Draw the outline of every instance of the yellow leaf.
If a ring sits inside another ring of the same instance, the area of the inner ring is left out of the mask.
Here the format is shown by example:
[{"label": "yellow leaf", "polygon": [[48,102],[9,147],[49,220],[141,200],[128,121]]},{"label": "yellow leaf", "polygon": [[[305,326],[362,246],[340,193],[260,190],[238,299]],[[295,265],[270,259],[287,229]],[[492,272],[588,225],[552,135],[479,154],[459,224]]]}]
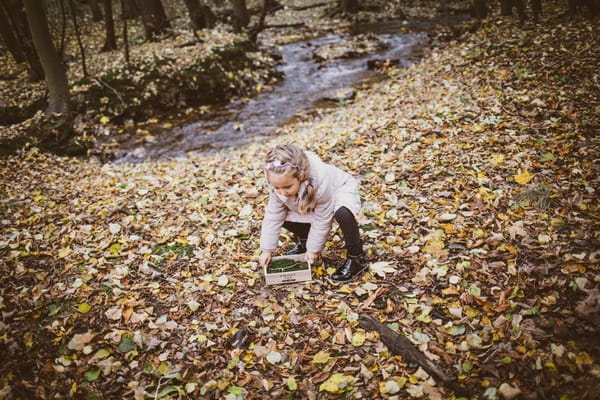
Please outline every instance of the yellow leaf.
[{"label": "yellow leaf", "polygon": [[71,252],[71,251],[70,247],[66,247],[59,250],[58,254],[59,258],[64,258],[68,256]]},{"label": "yellow leaf", "polygon": [[329,353],[324,351],[319,351],[313,358],[313,363],[316,364],[324,364],[328,362],[330,358],[330,357]]},{"label": "yellow leaf", "polygon": [[582,353],[577,354],[575,358],[577,364],[582,365],[592,365],[594,361],[592,357],[586,352],[580,352]]},{"label": "yellow leaf", "polygon": [[352,293],[352,290],[347,286],[349,285],[344,285],[338,289],[337,292],[341,293],[350,294]]},{"label": "yellow leaf", "polygon": [[503,164],[504,162],[504,155],[500,154],[496,154],[492,156],[491,161],[494,165],[498,166]]},{"label": "yellow leaf", "polygon": [[27,347],[31,348],[33,345],[33,336],[31,332],[26,332],[24,335],[24,343],[25,343]]},{"label": "yellow leaf", "polygon": [[83,314],[87,313],[90,311],[91,307],[88,303],[81,303],[78,308],[78,312],[82,313]]},{"label": "yellow leaf", "polygon": [[294,377],[289,377],[287,381],[287,385],[289,390],[291,391],[295,391],[297,388],[297,383]]},{"label": "yellow leaf", "polygon": [[524,171],[519,174],[513,176],[516,182],[522,185],[526,185],[527,184],[532,180],[534,176],[530,174],[527,170]]},{"label": "yellow leaf", "polygon": [[106,116],[102,116],[100,119],[100,122],[103,124],[108,124],[110,122],[110,118]]},{"label": "yellow leaf", "polygon": [[330,393],[337,394],[341,393],[348,389],[351,389],[353,383],[355,382],[356,378],[339,373],[334,374],[322,384],[320,385],[319,390],[322,391],[326,391]]},{"label": "yellow leaf", "polygon": [[169,370],[169,363],[167,362],[161,362],[158,367],[157,369],[159,373],[163,376],[168,374]]},{"label": "yellow leaf", "polygon": [[365,341],[365,333],[363,332],[358,332],[356,333],[355,333],[352,339],[352,345],[356,347],[362,346]]}]

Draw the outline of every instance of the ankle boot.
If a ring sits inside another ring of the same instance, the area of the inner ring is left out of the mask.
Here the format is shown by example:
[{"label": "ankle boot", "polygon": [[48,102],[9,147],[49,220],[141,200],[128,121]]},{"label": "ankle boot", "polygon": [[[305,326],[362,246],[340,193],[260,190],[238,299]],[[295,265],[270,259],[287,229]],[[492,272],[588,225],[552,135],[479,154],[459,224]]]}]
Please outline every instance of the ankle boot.
[{"label": "ankle boot", "polygon": [[348,256],[344,264],[337,269],[332,276],[332,280],[336,282],[349,282],[352,278],[361,274],[367,269],[367,266],[364,262],[364,257],[362,254],[357,256],[348,255]]},{"label": "ankle boot", "polygon": [[294,247],[289,250],[284,254],[286,255],[290,255],[303,254],[307,252],[306,245],[307,239],[299,239]]}]

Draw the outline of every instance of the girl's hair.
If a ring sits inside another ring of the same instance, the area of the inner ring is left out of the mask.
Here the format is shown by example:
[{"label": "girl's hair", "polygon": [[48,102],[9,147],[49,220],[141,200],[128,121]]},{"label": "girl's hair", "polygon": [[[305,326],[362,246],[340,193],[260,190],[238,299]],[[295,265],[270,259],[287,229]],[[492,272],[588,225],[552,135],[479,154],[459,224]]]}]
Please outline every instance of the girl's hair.
[{"label": "girl's hair", "polygon": [[268,153],[266,159],[265,168],[268,180],[268,173],[272,172],[297,178],[301,183],[306,182],[306,188],[299,199],[299,212],[304,215],[313,210],[316,202],[316,192],[309,171],[309,162],[307,157],[303,150],[297,146],[292,144],[273,147]]}]

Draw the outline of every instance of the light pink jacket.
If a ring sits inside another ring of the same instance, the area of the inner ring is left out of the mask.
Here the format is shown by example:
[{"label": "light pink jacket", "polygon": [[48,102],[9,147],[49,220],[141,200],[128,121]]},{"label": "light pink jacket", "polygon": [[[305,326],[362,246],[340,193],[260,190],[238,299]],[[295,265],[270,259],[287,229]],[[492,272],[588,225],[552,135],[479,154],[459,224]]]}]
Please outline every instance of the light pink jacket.
[{"label": "light pink jacket", "polygon": [[[306,246],[308,252],[318,253],[322,251],[332,224],[334,213],[340,206],[347,206],[355,215],[360,209],[360,199],[358,193],[358,183],[353,176],[332,165],[324,163],[315,153],[305,150],[309,163],[309,173],[316,191],[316,203],[314,211],[308,214],[311,218],[311,227]],[[265,210],[261,231],[260,246],[263,251],[274,251],[277,247],[281,227],[288,218],[288,214],[298,213],[298,206],[292,198],[284,202],[277,197],[273,188],[269,185],[269,200]]]}]

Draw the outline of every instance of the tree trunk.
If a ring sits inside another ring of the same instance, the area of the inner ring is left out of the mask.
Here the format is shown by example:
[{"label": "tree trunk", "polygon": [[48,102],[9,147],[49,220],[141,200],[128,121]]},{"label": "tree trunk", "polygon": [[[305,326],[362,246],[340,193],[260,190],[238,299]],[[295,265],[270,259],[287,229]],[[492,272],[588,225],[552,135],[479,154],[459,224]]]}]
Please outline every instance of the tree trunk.
[{"label": "tree trunk", "polygon": [[124,0],[122,3],[122,18],[127,19],[131,19],[136,18],[141,15],[141,13],[135,2],[135,0]]},{"label": "tree trunk", "polygon": [[487,0],[474,0],[473,3],[473,11],[472,16],[477,19],[485,19],[488,15],[488,7]]},{"label": "tree trunk", "polygon": [[58,0],[59,4],[61,13],[62,24],[61,25],[61,36],[60,45],[58,49],[59,58],[64,59],[64,51],[66,39],[66,11],[65,9],[63,0]]},{"label": "tree trunk", "polygon": [[98,0],[89,0],[92,16],[93,21],[97,22],[101,21],[103,17],[102,12],[98,4]]},{"label": "tree trunk", "polygon": [[121,0],[121,8],[122,14],[123,30],[122,32],[123,36],[124,50],[126,63],[129,64],[130,62],[129,46],[128,39],[128,30],[127,19],[124,14],[125,14],[125,0]]},{"label": "tree trunk", "polygon": [[70,132],[71,116],[71,106],[68,82],[65,68],[58,56],[57,52],[51,38],[46,17],[41,2],[37,0],[24,0],[25,9],[34,45],[45,74],[45,78],[49,93],[49,103],[46,112],[47,117],[57,113],[61,115],[58,127],[62,130]]},{"label": "tree trunk", "polygon": [[106,35],[106,39],[103,47],[100,51],[109,51],[117,49],[116,40],[114,26],[114,22],[112,6],[112,0],[103,0],[104,8],[105,25]]},{"label": "tree trunk", "polygon": [[500,0],[501,11],[501,15],[504,16],[511,16],[513,15],[512,10],[512,0]]},{"label": "tree trunk", "polygon": [[0,6],[7,17],[8,27],[13,33],[16,40],[16,44],[22,51],[28,63],[30,78],[36,80],[44,79],[44,71],[41,64],[33,43],[27,17],[25,13],[22,0],[4,0],[0,2]]},{"label": "tree trunk", "polygon": [[15,33],[11,28],[10,23],[9,16],[6,11],[4,6],[0,3],[0,34],[8,50],[17,63],[23,62],[27,60],[26,56],[23,50],[19,45],[18,39]]},{"label": "tree trunk", "polygon": [[353,14],[357,13],[360,9],[359,5],[358,0],[338,0],[338,5],[341,12],[346,13]]},{"label": "tree trunk", "polygon": [[521,23],[522,23],[526,20],[525,9],[524,0],[513,0],[513,4],[517,9],[517,14]]},{"label": "tree trunk", "polygon": [[192,28],[195,31],[212,27],[216,19],[211,9],[207,6],[201,4],[199,0],[184,0],[187,9],[189,14]]},{"label": "tree trunk", "polygon": [[587,15],[592,18],[596,17],[600,12],[600,0],[568,0],[569,16],[574,17],[577,11],[582,12],[584,7],[587,8]]},{"label": "tree trunk", "polygon": [[541,16],[542,10],[542,5],[541,0],[532,0],[531,5],[534,19],[534,23],[538,24],[539,19],[540,14]]},{"label": "tree trunk", "polygon": [[518,16],[521,22],[524,22],[526,17],[525,14],[524,0],[500,0],[501,10],[501,16],[513,16],[513,10],[512,12],[513,7],[516,7]]},{"label": "tree trunk", "polygon": [[156,40],[158,36],[165,33],[170,27],[170,25],[166,16],[161,0],[136,0],[136,3],[141,12],[143,24],[145,29],[146,39],[151,41]]},{"label": "tree trunk", "polygon": [[82,67],[84,78],[87,78],[88,74],[87,70],[85,52],[84,47],[82,42],[75,8],[73,0],[69,0],[69,6],[71,13],[72,20],[80,52],[81,57]]},{"label": "tree trunk", "polygon": [[248,26],[250,19],[247,9],[246,2],[245,0],[232,0],[233,9],[234,15],[234,19],[233,24],[235,32],[240,32]]}]

